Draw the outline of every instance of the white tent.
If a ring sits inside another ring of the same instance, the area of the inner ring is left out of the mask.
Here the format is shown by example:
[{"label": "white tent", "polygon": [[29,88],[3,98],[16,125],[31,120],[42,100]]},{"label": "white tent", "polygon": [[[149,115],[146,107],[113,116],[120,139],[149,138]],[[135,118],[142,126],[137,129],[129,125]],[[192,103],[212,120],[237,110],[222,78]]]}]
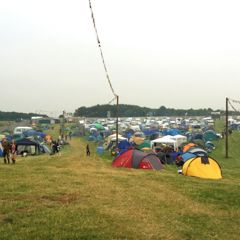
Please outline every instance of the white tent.
[{"label": "white tent", "polygon": [[171,138],[169,137],[171,136],[166,136],[159,138],[152,141],[151,142],[151,146],[152,148],[163,144],[172,145],[173,145],[175,151],[176,149],[177,151],[178,146],[177,145],[177,141]]},{"label": "white tent", "polygon": [[183,143],[187,142],[187,137],[183,135],[174,135],[176,136],[171,136],[172,139],[176,141],[177,141],[177,147],[178,147]]},{"label": "white tent", "polygon": [[[116,142],[116,133],[113,134],[107,137],[107,143],[109,143],[113,140],[115,139]],[[123,138],[122,135],[118,134],[118,138],[120,139]]]}]

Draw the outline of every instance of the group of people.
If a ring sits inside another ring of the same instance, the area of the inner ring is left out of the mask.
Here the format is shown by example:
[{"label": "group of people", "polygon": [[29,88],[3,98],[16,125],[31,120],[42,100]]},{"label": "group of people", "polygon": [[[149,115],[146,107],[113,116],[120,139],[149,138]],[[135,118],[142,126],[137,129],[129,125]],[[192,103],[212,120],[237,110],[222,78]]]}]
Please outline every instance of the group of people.
[{"label": "group of people", "polygon": [[63,141],[67,142],[69,138],[70,142],[72,137],[72,133],[70,130],[69,132],[64,134],[61,130],[60,132],[60,136],[58,137],[62,139],[60,140],[65,140]]},{"label": "group of people", "polygon": [[156,153],[162,164],[173,164],[175,163],[178,168],[178,173],[180,173],[183,171],[181,170],[184,163],[184,159],[182,158],[181,151],[180,152],[176,152],[174,151],[174,147],[171,145],[162,145],[161,147],[157,148],[155,148]]},{"label": "group of people", "polygon": [[162,145],[155,148],[155,152],[160,160],[162,164],[172,164],[174,161],[174,159],[172,155],[175,153],[174,149],[175,148],[171,145],[162,144]]},{"label": "group of people", "polygon": [[1,143],[3,151],[3,156],[5,165],[6,164],[10,164],[11,161],[14,165],[16,163],[17,149],[16,143],[15,140],[12,140],[11,144],[6,138],[4,138]]}]

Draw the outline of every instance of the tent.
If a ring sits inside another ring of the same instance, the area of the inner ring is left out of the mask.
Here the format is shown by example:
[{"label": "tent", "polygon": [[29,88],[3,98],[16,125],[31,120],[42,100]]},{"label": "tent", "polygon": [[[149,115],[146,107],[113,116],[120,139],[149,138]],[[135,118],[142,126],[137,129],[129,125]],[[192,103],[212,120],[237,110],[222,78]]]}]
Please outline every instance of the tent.
[{"label": "tent", "polygon": [[90,130],[89,130],[92,135],[93,133],[97,132],[97,128],[93,127],[91,127]]},{"label": "tent", "polygon": [[187,137],[183,135],[178,134],[178,135],[173,136],[170,138],[176,141],[178,146],[180,146],[182,144],[187,142]]},{"label": "tent", "polygon": [[23,134],[25,137],[29,137],[34,136],[38,137],[45,138],[46,134],[45,133],[33,130],[26,130],[28,131],[24,131]]},{"label": "tent", "polygon": [[194,135],[193,133],[191,137],[190,135],[190,139],[191,141],[198,140],[204,140],[203,134],[201,133],[194,133]]},{"label": "tent", "polygon": [[160,134],[159,129],[144,129],[142,130],[145,136],[152,136],[152,135],[160,137],[159,136]]},{"label": "tent", "polygon": [[118,148],[119,152],[121,152],[125,151],[131,147],[131,144],[126,140],[122,140],[124,141],[120,141],[118,144]]},{"label": "tent", "polygon": [[154,140],[152,141],[151,142],[152,149],[154,147],[156,147],[163,144],[170,145],[172,145],[174,148],[174,150],[177,150],[178,146],[177,145],[177,141],[172,139],[171,137],[173,137],[168,135]]},{"label": "tent", "polygon": [[46,153],[51,154],[51,150],[47,145],[43,144],[41,144],[40,147],[42,153]]},{"label": "tent", "polygon": [[219,137],[216,133],[216,132],[212,130],[208,130],[204,132],[203,136],[205,141],[212,141],[220,139],[219,138]]},{"label": "tent", "polygon": [[198,156],[192,153],[186,152],[182,154],[182,157],[184,162],[192,158],[194,158]]},{"label": "tent", "polygon": [[190,159],[184,163],[182,170],[183,175],[187,176],[191,176],[208,179],[221,179],[222,177],[221,167],[220,166],[217,161],[212,158],[208,157],[204,156],[206,157],[197,157]]},{"label": "tent", "polygon": [[[104,143],[104,149],[107,150],[111,149],[116,147],[116,135],[114,138],[114,136],[110,138],[110,142],[108,142],[108,141]],[[120,135],[118,135],[118,144],[123,141],[127,141],[127,138],[125,138]]]},{"label": "tent", "polygon": [[133,135],[132,140],[135,144],[140,145],[144,143],[145,138],[140,136],[134,136]]},{"label": "tent", "polygon": [[98,123],[94,123],[92,127],[96,128],[98,130],[105,130],[104,126],[102,124]]},{"label": "tent", "polygon": [[194,143],[190,143],[192,142],[189,143],[184,146],[183,147],[183,152],[186,152],[192,147],[197,145]]},{"label": "tent", "polygon": [[156,155],[157,154],[149,153],[145,153],[139,150],[131,149],[125,152],[114,159],[112,166],[117,167],[135,168],[138,169],[152,169],[159,170],[163,168],[163,167],[159,159]]},{"label": "tent", "polygon": [[206,150],[210,152],[215,149],[215,145],[210,141],[207,141],[205,144],[205,149],[208,149]]},{"label": "tent", "polygon": [[[110,143],[112,139],[116,139],[116,133],[113,134],[108,136],[107,139],[107,143],[109,144]],[[119,134],[118,133],[118,137],[119,139],[123,138],[123,136]],[[126,139],[126,138],[125,137],[125,139]]]},{"label": "tent", "polygon": [[21,139],[16,141],[17,150],[18,154],[21,154],[26,153],[32,155],[37,155],[41,153],[41,145],[37,141],[26,138]]},{"label": "tent", "polygon": [[140,144],[135,146],[137,149],[141,150],[146,149],[144,150],[148,149],[151,149],[151,145],[149,140],[144,140],[143,143]]},{"label": "tent", "polygon": [[199,157],[205,156],[209,155],[208,154],[206,151],[201,148],[197,147],[193,147],[191,148],[186,152],[194,154],[197,156],[201,156]]},{"label": "tent", "polygon": [[91,135],[89,135],[87,139],[87,141],[96,141],[97,140],[95,136]]},{"label": "tent", "polygon": [[169,135],[173,136],[178,135],[181,133],[179,129],[167,129],[163,130],[163,135]]}]

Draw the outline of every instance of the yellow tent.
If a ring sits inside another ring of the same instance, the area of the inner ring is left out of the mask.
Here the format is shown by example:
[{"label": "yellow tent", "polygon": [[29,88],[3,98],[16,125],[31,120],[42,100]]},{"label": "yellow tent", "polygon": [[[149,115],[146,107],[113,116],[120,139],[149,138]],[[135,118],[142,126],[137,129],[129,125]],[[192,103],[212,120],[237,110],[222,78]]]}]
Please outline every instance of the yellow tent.
[{"label": "yellow tent", "polygon": [[193,176],[201,178],[212,179],[221,179],[222,177],[221,168],[217,161],[209,157],[196,157],[188,160],[184,163],[182,170],[183,175],[188,176]]}]

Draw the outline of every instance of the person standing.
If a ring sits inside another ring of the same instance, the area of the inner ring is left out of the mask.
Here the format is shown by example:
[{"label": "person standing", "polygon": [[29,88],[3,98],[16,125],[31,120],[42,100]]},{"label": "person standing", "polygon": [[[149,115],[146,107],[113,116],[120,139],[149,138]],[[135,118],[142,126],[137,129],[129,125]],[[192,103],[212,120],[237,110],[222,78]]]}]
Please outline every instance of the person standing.
[{"label": "person standing", "polygon": [[16,143],[13,139],[12,142],[10,150],[12,163],[15,164],[16,163],[17,149]]},{"label": "person standing", "polygon": [[70,130],[69,135],[69,140],[71,141],[72,136],[72,132]]},{"label": "person standing", "polygon": [[86,155],[89,156],[90,156],[90,149],[89,144],[87,144],[86,149]]},{"label": "person standing", "polygon": [[6,138],[4,138],[2,142],[3,151],[4,163],[7,164],[7,163],[10,164],[10,145]]}]

